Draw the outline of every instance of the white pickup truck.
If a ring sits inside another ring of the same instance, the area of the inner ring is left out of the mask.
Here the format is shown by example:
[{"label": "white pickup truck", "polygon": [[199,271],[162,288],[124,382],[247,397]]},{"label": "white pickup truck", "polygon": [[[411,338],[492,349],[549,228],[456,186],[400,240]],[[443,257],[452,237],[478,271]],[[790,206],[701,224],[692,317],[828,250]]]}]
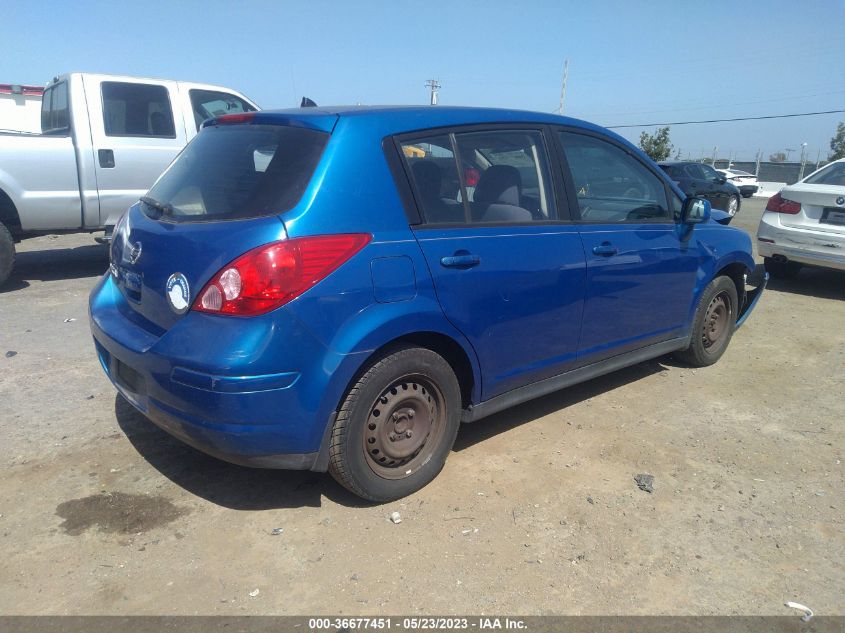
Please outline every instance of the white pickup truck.
[{"label": "white pickup truck", "polygon": [[14,265],[15,243],[28,237],[49,233],[108,231],[124,211],[146,192],[179,151],[194,137],[203,120],[220,115],[254,111],[259,108],[245,96],[228,88],[187,82],[77,73],[58,76],[46,86],[43,97],[40,134],[0,132],[0,286],[6,281]]}]

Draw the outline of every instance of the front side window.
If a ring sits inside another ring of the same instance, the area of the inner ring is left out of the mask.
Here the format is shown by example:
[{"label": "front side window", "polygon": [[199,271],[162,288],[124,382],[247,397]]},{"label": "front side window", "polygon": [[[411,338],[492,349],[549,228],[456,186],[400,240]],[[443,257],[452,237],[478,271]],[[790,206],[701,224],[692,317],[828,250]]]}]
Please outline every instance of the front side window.
[{"label": "front side window", "polygon": [[102,89],[104,127],[107,136],[153,137],[168,138],[175,138],[175,128],[172,110],[167,88],[160,85],[114,82],[103,82]]},{"label": "front side window", "polygon": [[279,214],[295,206],[309,184],[329,137],[326,133],[310,129],[271,125],[218,125],[204,128],[186,147],[150,190],[143,206],[146,213],[152,217],[174,222],[226,220]]},{"label": "front side window", "polygon": [[257,111],[254,107],[241,98],[229,93],[209,90],[191,89],[189,93],[197,130],[205,120],[228,114],[236,114]]},{"label": "front side window", "polygon": [[523,223],[556,218],[547,154],[541,133],[537,131],[484,131],[416,138],[400,144],[414,185],[415,195],[426,223]]},{"label": "front side window", "polygon": [[656,221],[670,221],[672,215],[668,205],[663,181],[638,160],[614,144],[592,136],[561,131],[560,136],[564,152],[575,188],[582,221],[604,223]]},{"label": "front side window", "polygon": [[714,168],[708,165],[702,164],[698,166],[701,168],[701,169],[705,179],[715,181],[720,175]]},{"label": "front side window", "polygon": [[42,134],[53,134],[69,130],[69,112],[68,89],[67,82],[63,81],[45,90],[42,100],[41,119]]}]

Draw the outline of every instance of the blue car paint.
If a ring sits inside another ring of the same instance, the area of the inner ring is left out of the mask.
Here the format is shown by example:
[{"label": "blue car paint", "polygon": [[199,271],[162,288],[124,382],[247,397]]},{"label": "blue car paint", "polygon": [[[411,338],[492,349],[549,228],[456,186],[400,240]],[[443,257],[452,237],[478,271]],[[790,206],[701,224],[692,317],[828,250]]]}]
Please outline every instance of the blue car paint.
[{"label": "blue car paint", "polygon": [[[334,412],[349,385],[375,351],[395,340],[424,333],[450,340],[466,355],[472,378],[467,405],[475,405],[513,389],[658,340],[688,336],[699,294],[718,271],[735,262],[753,269],[749,236],[713,221],[693,227],[678,224],[671,230],[634,225],[608,227],[631,266],[618,266],[590,252],[601,238],[601,227],[562,223],[500,228],[443,229],[411,227],[382,147],[383,138],[415,130],[485,123],[515,123],[563,125],[612,137],[646,162],[650,160],[617,134],[574,119],[517,111],[470,108],[374,108],[335,110],[311,109],[256,113],[251,122],[306,126],[332,134],[300,203],[281,216],[221,222],[172,224],[149,219],[135,204],[113,239],[114,274],[106,274],[90,294],[90,321],[100,361],[119,391],[154,422],[190,444],[230,461],[255,465],[325,469],[325,459],[319,459]],[[268,314],[245,319],[192,312],[179,316],[169,309],[161,288],[174,271],[186,275],[194,297],[217,271],[247,250],[277,240],[318,234],[370,232],[373,240],[335,272],[290,303]],[[470,238],[485,265],[470,271],[442,268],[438,259],[454,254]],[[644,299],[665,288],[679,302],[655,321]],[[144,268],[140,272],[124,261],[129,242],[144,244]],[[117,372],[127,366],[143,383],[143,394],[133,392]],[[661,241],[661,250],[642,256],[642,245]],[[132,302],[138,288],[147,298],[161,294],[160,301]],[[657,174],[682,198],[677,186],[656,170]],[[503,336],[513,340],[513,346],[495,345]]]}]

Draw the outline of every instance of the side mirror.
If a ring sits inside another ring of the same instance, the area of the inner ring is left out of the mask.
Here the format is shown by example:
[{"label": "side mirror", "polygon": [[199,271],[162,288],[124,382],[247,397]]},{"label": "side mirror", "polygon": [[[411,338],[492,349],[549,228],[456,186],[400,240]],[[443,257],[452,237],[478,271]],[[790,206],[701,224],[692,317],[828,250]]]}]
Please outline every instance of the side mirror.
[{"label": "side mirror", "polygon": [[722,175],[720,175],[716,177],[715,182],[719,184],[724,184],[727,182],[727,178]]},{"label": "side mirror", "polygon": [[710,220],[711,214],[711,205],[709,201],[701,198],[693,197],[689,197],[684,201],[682,209],[681,222],[685,224],[695,224],[704,223]]}]

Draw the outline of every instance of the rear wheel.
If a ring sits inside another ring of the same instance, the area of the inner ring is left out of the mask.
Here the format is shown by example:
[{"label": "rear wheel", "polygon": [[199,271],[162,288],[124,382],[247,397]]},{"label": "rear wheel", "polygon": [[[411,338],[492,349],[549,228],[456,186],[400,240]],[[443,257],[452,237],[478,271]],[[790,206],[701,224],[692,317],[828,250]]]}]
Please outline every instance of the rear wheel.
[{"label": "rear wheel", "polygon": [[772,277],[785,279],[795,277],[802,267],[800,263],[788,261],[778,260],[768,257],[764,257],[764,265],[765,269]]},{"label": "rear wheel", "polygon": [[334,478],[353,493],[371,501],[383,502],[400,498],[419,490],[435,478],[442,468],[454,442],[459,427],[461,398],[458,381],[450,365],[439,355],[428,349],[408,347],[391,350],[370,366],[350,390],[340,406],[331,436],[329,469]]},{"label": "rear wheel", "polygon": [[14,266],[16,254],[14,240],[6,226],[0,223],[0,286],[3,285],[10,275]]},{"label": "rear wheel", "polygon": [[730,216],[734,216],[738,211],[740,207],[740,196],[733,194],[729,198],[726,211]]},{"label": "rear wheel", "polygon": [[731,278],[724,276],[720,276],[711,281],[703,292],[698,304],[693,323],[689,348],[676,354],[679,359],[691,365],[699,367],[712,365],[722,356],[730,341],[736,324],[738,304],[736,286]]}]

